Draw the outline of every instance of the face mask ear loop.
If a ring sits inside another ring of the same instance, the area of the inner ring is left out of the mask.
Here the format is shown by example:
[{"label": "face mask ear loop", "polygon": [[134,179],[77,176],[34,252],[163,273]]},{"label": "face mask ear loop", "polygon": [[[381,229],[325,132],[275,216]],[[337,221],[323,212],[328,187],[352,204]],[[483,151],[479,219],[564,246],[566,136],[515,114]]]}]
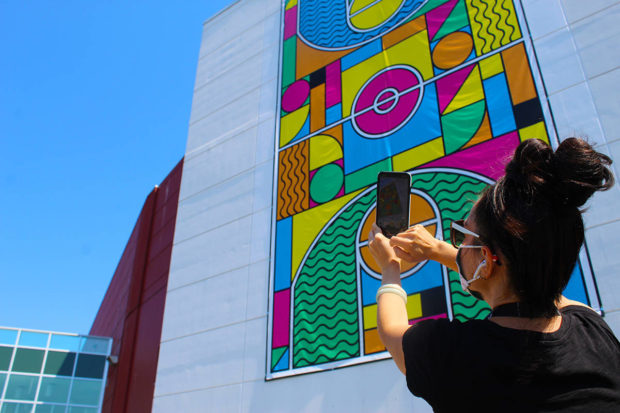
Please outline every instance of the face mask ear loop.
[{"label": "face mask ear loop", "polygon": [[468,286],[473,282],[477,280],[482,278],[479,274],[479,273],[483,266],[486,266],[486,260],[483,260],[478,266],[475,271],[473,276],[472,279],[467,281],[467,286]]}]

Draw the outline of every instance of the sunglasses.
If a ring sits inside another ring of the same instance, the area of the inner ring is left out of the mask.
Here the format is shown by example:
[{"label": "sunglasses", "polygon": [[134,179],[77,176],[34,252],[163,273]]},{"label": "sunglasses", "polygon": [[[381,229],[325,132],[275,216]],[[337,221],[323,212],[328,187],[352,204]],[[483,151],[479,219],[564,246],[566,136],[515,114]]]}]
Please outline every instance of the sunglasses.
[{"label": "sunglasses", "polygon": [[464,227],[464,220],[457,220],[452,222],[450,229],[450,240],[454,247],[459,248],[464,241],[466,235],[470,235],[476,238],[480,238],[479,235],[469,230]]},{"label": "sunglasses", "polygon": [[[479,239],[481,237],[472,231],[469,230],[464,227],[464,220],[457,220],[452,222],[450,229],[450,240],[454,247],[459,248],[482,248],[482,245],[461,245],[464,241],[466,235],[470,235],[474,237]],[[497,255],[493,254],[491,260],[501,266],[501,264]]]}]

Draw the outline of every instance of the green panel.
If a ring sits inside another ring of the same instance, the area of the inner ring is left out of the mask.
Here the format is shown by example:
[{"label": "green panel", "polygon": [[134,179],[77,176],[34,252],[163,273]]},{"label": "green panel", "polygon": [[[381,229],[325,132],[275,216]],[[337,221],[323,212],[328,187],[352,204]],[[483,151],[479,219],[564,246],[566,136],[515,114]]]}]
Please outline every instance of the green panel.
[{"label": "green panel", "polygon": [[71,379],[58,377],[43,377],[42,380],[39,392],[38,401],[61,403],[66,403],[68,398]]},{"label": "green panel", "polygon": [[106,356],[101,356],[85,354],[80,354],[78,357],[77,366],[75,376],[78,377],[90,378],[94,378],[98,379],[103,378],[106,359]]},{"label": "green panel", "polygon": [[486,105],[484,99],[441,117],[441,121],[445,146],[446,154],[450,154],[455,152],[468,142],[476,133],[480,127],[484,117]]},{"label": "green panel", "polygon": [[70,406],[68,413],[97,413],[98,409],[97,408],[93,408],[78,406]]},{"label": "green panel", "polygon": [[291,84],[295,81],[296,75],[296,47],[297,37],[293,36],[283,42],[282,78],[282,86],[283,88]]},{"label": "green panel", "polygon": [[8,375],[4,373],[0,373],[0,395],[2,394],[6,380],[7,376]]},{"label": "green panel", "polygon": [[8,329],[0,328],[0,344],[14,345],[16,344],[17,336],[17,330]]},{"label": "green panel", "polygon": [[57,375],[66,376],[73,376],[73,370],[76,354],[72,353],[63,352],[49,351],[47,357],[44,370],[45,374]]},{"label": "green panel", "polygon": [[342,168],[335,164],[328,164],[318,169],[314,175],[310,184],[310,194],[313,200],[318,203],[324,203],[330,201],[339,193],[342,188],[344,178],[344,174]]},{"label": "green panel", "polygon": [[5,399],[24,400],[34,400],[39,379],[39,376],[31,376],[12,374],[10,374],[8,383],[5,395]]},{"label": "green panel", "polygon": [[367,186],[376,183],[379,172],[386,171],[392,171],[392,165],[390,157],[354,172],[345,176],[345,193],[350,193]]},{"label": "green panel", "polygon": [[357,233],[354,229],[358,227],[365,213],[375,201],[376,192],[372,191],[345,208],[318,239],[303,265],[295,285],[294,296],[293,345],[293,364],[295,368],[351,358],[360,355],[358,323],[356,261],[355,238]]},{"label": "green panel", "polygon": [[32,413],[33,407],[34,405],[30,403],[23,403],[5,402],[2,406],[2,410],[0,410],[0,413]]},{"label": "green panel", "polygon": [[272,350],[271,367],[272,371],[274,368],[280,360],[282,356],[286,351],[288,348],[288,346],[284,346],[282,347],[276,348]]},{"label": "green panel", "polygon": [[[441,212],[442,227],[444,231],[444,239],[449,239],[450,225],[453,220],[465,219],[478,195],[488,185],[474,178],[454,173],[432,173],[416,174],[412,176],[412,188],[426,192],[437,204]],[[448,269],[448,274],[454,318],[459,321],[464,321],[470,319],[483,319],[487,317],[490,311],[489,307],[484,301],[478,300],[461,289],[458,273]]]},{"label": "green panel", "polygon": [[35,410],[35,413],[65,413],[66,411],[66,405],[62,405],[42,404],[38,404]]},{"label": "green panel", "polygon": [[434,37],[433,41],[440,39],[446,35],[450,33],[454,32],[468,25],[469,25],[469,19],[466,7],[464,0],[460,0]]},{"label": "green panel", "polygon": [[0,370],[8,371],[13,352],[13,347],[10,347],[0,346]]},{"label": "green panel", "polygon": [[105,338],[91,337],[82,337],[81,352],[107,355],[108,353],[109,344],[110,340]]},{"label": "green panel", "polygon": [[28,349],[18,348],[15,355],[12,368],[12,372],[33,373],[37,374],[41,373],[45,351],[41,350]]},{"label": "green panel", "polygon": [[72,404],[76,404],[94,406],[98,406],[100,398],[102,384],[102,380],[86,380],[74,379],[73,386],[71,391],[70,402]]}]

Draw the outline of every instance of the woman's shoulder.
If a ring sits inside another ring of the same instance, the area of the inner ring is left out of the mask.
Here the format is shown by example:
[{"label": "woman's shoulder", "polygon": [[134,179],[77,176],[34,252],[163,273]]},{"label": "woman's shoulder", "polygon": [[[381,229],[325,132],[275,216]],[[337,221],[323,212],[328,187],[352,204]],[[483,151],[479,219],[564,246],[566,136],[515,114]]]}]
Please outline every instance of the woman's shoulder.
[{"label": "woman's shoulder", "polygon": [[595,313],[597,312],[587,305],[581,302],[569,299],[564,296],[561,296],[557,303],[557,306],[560,311],[563,312],[567,310],[573,310],[584,311],[588,310]]}]

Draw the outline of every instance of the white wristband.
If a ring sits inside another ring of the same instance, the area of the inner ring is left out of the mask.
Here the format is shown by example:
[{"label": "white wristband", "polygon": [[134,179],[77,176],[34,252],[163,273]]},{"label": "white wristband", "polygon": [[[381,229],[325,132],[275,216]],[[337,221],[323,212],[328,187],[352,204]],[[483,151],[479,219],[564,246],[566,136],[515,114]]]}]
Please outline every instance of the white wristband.
[{"label": "white wristband", "polygon": [[407,303],[407,294],[401,286],[397,284],[385,284],[380,287],[377,292],[376,297],[377,303],[380,296],[385,293],[391,293],[400,296],[403,300],[406,305]]}]

